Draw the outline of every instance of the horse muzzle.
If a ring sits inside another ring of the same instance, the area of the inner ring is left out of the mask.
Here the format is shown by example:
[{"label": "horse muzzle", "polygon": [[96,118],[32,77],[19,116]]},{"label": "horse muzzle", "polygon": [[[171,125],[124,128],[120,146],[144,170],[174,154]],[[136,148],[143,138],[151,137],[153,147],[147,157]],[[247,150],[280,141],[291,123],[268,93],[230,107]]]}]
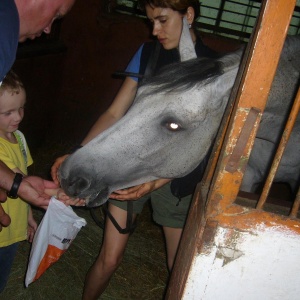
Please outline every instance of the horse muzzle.
[{"label": "horse muzzle", "polygon": [[92,181],[80,176],[67,176],[65,179],[60,172],[59,177],[61,186],[67,195],[73,198],[77,198],[84,199],[87,207],[94,207],[99,206],[103,204],[108,200],[109,196],[109,189],[107,185],[102,184],[97,191],[90,187],[94,186]]}]

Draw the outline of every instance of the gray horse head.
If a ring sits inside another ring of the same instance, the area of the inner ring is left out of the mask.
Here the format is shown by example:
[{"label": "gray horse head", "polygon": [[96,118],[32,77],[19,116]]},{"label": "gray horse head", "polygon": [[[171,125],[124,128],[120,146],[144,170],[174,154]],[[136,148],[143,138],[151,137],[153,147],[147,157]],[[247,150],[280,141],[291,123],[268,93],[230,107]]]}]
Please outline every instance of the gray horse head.
[{"label": "gray horse head", "polygon": [[[180,47],[182,62],[165,67],[157,76],[145,80],[138,90],[136,98],[131,108],[122,119],[69,157],[60,168],[61,185],[68,195],[86,199],[87,206],[96,206],[105,203],[111,192],[160,178],[178,178],[190,173],[201,162],[208,150],[217,132],[238,70],[242,52],[232,53],[219,59],[196,59],[191,39],[185,21],[181,39],[185,40]],[[253,187],[263,180],[268,170],[269,163],[291,103],[299,87],[300,61],[299,57],[300,45],[300,35],[287,38],[279,63],[266,108],[263,115],[241,188],[246,191],[253,191]],[[300,115],[297,120],[275,179],[276,181],[289,182],[294,191],[299,184],[300,170]]]},{"label": "gray horse head", "polygon": [[60,176],[62,188],[70,195],[86,199],[87,206],[95,206],[103,204],[114,190],[121,189],[160,178],[172,178],[181,177],[191,172],[205,156],[215,136],[222,118],[239,66],[241,53],[235,53],[219,59],[192,59],[165,67],[158,75],[148,79],[139,88],[134,103],[124,117],[111,127],[99,135],[81,149],[70,155],[60,168]]}]

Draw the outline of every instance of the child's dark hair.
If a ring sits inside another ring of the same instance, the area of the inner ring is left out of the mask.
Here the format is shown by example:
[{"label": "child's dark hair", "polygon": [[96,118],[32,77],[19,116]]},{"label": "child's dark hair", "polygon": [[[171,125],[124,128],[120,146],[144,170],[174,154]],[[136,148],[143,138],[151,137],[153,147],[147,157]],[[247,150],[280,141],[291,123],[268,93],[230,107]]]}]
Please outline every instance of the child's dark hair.
[{"label": "child's dark hair", "polygon": [[181,13],[181,14],[185,14],[187,11],[188,7],[193,7],[196,20],[199,17],[200,13],[200,4],[199,0],[138,0],[138,7],[143,11],[145,11],[145,6],[148,5],[151,7],[155,7],[170,8]]},{"label": "child's dark hair", "polygon": [[17,94],[21,91],[19,90],[25,87],[24,86],[18,75],[12,70],[10,70],[5,77],[2,82],[2,84],[0,87],[0,91],[9,90],[10,90],[14,93],[18,93]]}]

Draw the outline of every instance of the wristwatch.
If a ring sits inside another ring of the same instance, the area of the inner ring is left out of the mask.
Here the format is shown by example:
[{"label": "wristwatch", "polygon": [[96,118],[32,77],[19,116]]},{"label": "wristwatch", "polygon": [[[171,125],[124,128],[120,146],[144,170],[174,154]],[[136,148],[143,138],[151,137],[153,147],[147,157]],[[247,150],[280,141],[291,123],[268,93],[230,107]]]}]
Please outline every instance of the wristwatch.
[{"label": "wristwatch", "polygon": [[18,198],[18,190],[23,178],[23,175],[19,173],[15,173],[15,175],[11,189],[7,192],[7,196],[10,198],[14,199]]}]

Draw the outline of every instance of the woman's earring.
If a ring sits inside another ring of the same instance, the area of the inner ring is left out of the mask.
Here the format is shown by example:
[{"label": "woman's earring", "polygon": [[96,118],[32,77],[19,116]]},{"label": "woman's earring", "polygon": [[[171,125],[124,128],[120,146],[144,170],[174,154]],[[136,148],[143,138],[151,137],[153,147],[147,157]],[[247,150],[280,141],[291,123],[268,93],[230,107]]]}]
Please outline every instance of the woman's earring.
[{"label": "woman's earring", "polygon": [[191,24],[188,25],[189,29],[193,26]]}]

